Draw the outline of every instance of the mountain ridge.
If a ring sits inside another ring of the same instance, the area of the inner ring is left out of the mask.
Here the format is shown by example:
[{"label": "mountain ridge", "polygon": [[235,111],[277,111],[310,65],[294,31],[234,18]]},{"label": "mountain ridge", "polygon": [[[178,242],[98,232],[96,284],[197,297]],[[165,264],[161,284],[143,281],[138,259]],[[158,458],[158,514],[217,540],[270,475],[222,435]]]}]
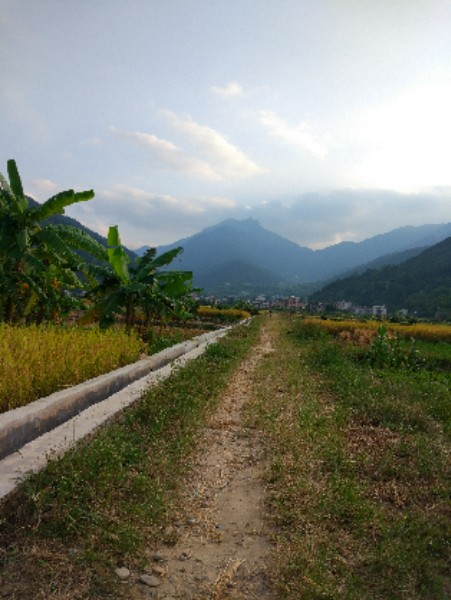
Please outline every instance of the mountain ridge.
[{"label": "mountain ridge", "polygon": [[[360,274],[369,269],[376,270],[386,265],[396,265],[420,254],[426,249],[451,236],[451,224],[429,224],[421,226],[404,226],[359,242],[346,241],[318,250],[307,248],[266,229],[256,219],[228,219],[205,229],[191,236],[157,248],[158,254],[181,245],[185,252],[170,267],[194,271],[194,285],[209,293],[228,295],[288,294],[309,295],[316,290],[325,287],[328,282]],[[68,215],[55,215],[50,221],[78,227],[106,246],[107,239]],[[126,249],[131,259],[135,258],[139,252]],[[30,205],[39,206],[38,202],[29,197]]]},{"label": "mountain ridge", "polygon": [[[396,254],[409,251],[415,253],[415,248],[431,246],[435,240],[442,240],[451,235],[451,223],[431,224],[420,226],[404,226],[359,242],[346,241],[318,250],[304,247],[262,227],[259,222],[253,219],[240,220],[228,219],[172,244],[157,247],[159,253],[180,245],[185,249],[179,260],[180,268],[194,271],[194,284],[209,293],[224,293],[228,290],[239,291],[240,282],[237,278],[231,286],[231,264],[236,263],[245,263],[263,274],[259,283],[254,276],[247,278],[242,268],[241,287],[253,293],[288,293],[302,284],[319,286],[329,280],[344,276],[354,269],[364,270],[366,265],[374,261],[384,264],[384,255],[388,263],[397,261]],[[143,248],[134,251],[142,253]]]},{"label": "mountain ridge", "polygon": [[367,270],[363,273],[339,279],[327,285],[310,296],[310,301],[330,304],[344,300],[359,306],[385,305],[390,313],[404,309],[425,317],[432,317],[449,318],[451,314],[451,236],[425,249],[417,255],[399,264],[393,264]]}]

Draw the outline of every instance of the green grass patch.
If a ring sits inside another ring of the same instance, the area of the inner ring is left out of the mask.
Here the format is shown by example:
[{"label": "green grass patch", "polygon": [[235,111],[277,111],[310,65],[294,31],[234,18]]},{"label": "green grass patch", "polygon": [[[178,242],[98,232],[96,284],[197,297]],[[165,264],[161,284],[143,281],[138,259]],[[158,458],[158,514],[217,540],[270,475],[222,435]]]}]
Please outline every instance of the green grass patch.
[{"label": "green grass patch", "polygon": [[[0,573],[3,589],[14,591],[16,598],[60,598],[59,593],[71,583],[67,598],[127,597],[125,592],[111,576],[115,567],[125,564],[133,568],[145,562],[145,548],[162,542],[164,526],[170,518],[180,479],[186,474],[199,430],[208,414],[214,407],[230,372],[245,355],[256,340],[259,324],[254,320],[250,326],[237,327],[217,343],[210,346],[204,355],[175,372],[169,379],[150,389],[144,399],[124,412],[117,421],[101,429],[89,442],[84,442],[60,459],[53,460],[43,472],[27,479],[22,486],[19,499],[10,499],[3,508],[0,529]],[[40,568],[43,560],[47,567]]]},{"label": "green grass patch", "polygon": [[408,370],[404,365],[377,367],[361,359],[361,349],[355,350],[307,322],[305,328],[302,319],[279,317],[268,322],[276,341],[276,351],[266,359],[255,376],[255,400],[248,417],[266,432],[270,465],[267,472],[270,512],[274,521],[277,558],[275,578],[282,598],[317,599],[448,599],[451,582],[449,575],[449,542],[451,530],[449,471],[449,445],[451,393],[448,377],[441,370],[417,368]]}]

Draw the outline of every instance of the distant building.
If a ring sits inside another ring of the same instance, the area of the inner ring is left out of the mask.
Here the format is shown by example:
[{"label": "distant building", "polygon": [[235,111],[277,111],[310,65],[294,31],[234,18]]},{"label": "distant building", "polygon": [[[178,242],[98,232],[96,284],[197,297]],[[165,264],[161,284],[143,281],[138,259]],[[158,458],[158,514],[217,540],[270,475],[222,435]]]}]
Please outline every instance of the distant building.
[{"label": "distant building", "polygon": [[352,308],[353,307],[352,302],[343,300],[338,302],[335,305],[338,310],[345,311],[350,311]]},{"label": "distant building", "polygon": [[387,310],[385,305],[374,305],[371,310],[371,314],[374,316],[385,317],[387,316]]}]

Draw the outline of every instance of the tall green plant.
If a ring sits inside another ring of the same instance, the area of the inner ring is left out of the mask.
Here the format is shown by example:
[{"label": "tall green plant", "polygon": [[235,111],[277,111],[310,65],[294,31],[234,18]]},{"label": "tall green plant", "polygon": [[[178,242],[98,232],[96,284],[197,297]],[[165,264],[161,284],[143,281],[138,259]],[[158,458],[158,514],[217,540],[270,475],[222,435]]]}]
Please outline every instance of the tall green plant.
[{"label": "tall green plant", "polygon": [[378,327],[378,334],[371,347],[368,353],[368,358],[371,364],[377,368],[393,368],[416,369],[421,365],[422,360],[418,351],[415,347],[415,341],[413,338],[409,345],[400,337],[399,333],[392,334],[383,326]]},{"label": "tall green plant", "polygon": [[192,273],[187,271],[179,271],[163,270],[182,252],[182,248],[176,248],[156,257],[156,249],[151,249],[141,258],[130,264],[130,259],[122,246],[117,225],[108,229],[108,257],[111,269],[104,277],[101,283],[94,292],[96,299],[96,309],[99,313],[100,325],[104,327],[113,323],[119,314],[123,317],[128,328],[132,327],[136,321],[139,310],[147,323],[151,318],[173,316],[181,317],[186,314],[189,303],[189,295],[192,290]]},{"label": "tall green plant", "polygon": [[40,322],[44,319],[54,318],[60,310],[71,304],[71,297],[67,294],[68,290],[85,287],[85,282],[90,278],[90,267],[75,250],[83,250],[102,260],[107,260],[105,248],[84,232],[77,228],[64,225],[52,225],[46,221],[54,215],[64,214],[65,208],[72,204],[89,200],[95,196],[92,190],[80,192],[69,190],[58,193],[39,206],[33,206],[24,193],[20,176],[14,160],[9,160],[7,164],[8,180],[0,173],[0,320],[11,322],[18,322],[23,320]]}]

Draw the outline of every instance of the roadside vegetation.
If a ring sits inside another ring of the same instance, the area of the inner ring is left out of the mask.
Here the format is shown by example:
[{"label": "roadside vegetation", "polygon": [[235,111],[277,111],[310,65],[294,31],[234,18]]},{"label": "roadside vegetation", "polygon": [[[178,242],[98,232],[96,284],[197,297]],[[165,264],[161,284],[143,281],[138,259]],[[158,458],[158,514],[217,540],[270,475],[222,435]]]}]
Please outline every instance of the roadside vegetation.
[{"label": "roadside vegetation", "polygon": [[[332,336],[321,321],[275,317],[268,322],[278,339],[276,351],[269,356],[255,376],[255,399],[249,413],[250,421],[265,431],[269,464],[267,475],[270,510],[275,528],[274,538],[277,550],[275,576],[281,598],[306,599],[333,598],[397,600],[401,599],[448,598],[451,584],[449,573],[451,518],[449,501],[451,398],[448,372],[435,368],[433,362],[415,362],[394,364],[389,360],[371,361],[372,354],[392,353],[392,347],[381,345],[383,330],[370,340],[349,336]],[[429,342],[430,360],[434,355],[434,342]],[[445,359],[439,343],[439,353],[443,368]]]},{"label": "roadside vegetation", "polygon": [[238,311],[227,311],[225,318],[221,317],[221,310],[205,319],[205,315],[199,315],[198,319],[177,326],[165,324],[136,327],[127,330],[123,325],[103,329],[96,325],[88,326],[34,325],[22,326],[0,323],[0,413],[19,407],[64,388],[69,387],[136,361],[142,356],[154,354],[174,345],[193,338],[212,328],[223,327],[225,323],[236,322],[246,317],[246,312]]},{"label": "roadside vegetation", "polygon": [[116,422],[104,428],[93,438],[80,444],[62,458],[51,461],[45,471],[26,480],[18,497],[10,498],[2,508],[0,523],[0,588],[3,595],[21,600],[35,599],[128,598],[126,590],[119,583],[113,569],[125,565],[131,568],[143,567],[149,559],[146,550],[165,540],[169,543],[174,533],[164,527],[174,518],[171,508],[180,480],[186,476],[196,439],[208,413],[216,406],[231,370],[246,354],[256,339],[260,325],[255,321],[249,325],[235,327],[225,338],[210,346],[205,354],[150,390],[143,400],[123,413]]},{"label": "roadside vegetation", "polygon": [[75,310],[87,313],[86,317],[99,323],[101,327],[107,327],[121,320],[129,330],[134,326],[139,316],[141,323],[148,324],[157,317],[165,319],[174,318],[182,320],[188,317],[191,303],[192,273],[167,268],[181,252],[183,248],[176,248],[158,256],[155,249],[151,249],[142,257],[132,261],[122,245],[117,225],[109,227],[107,248],[79,228],[53,222],[67,207],[76,203],[88,201],[95,196],[92,190],[80,192],[69,190],[58,193],[42,204],[35,203],[25,195],[17,166],[14,160],[8,160],[7,165],[8,179],[0,174],[0,321],[12,324],[40,324],[46,322],[60,322]]},{"label": "roadside vegetation", "polygon": [[131,260],[121,242],[118,226],[110,226],[105,246],[77,227],[55,221],[71,204],[88,201],[95,196],[92,190],[81,192],[69,190],[56,194],[41,205],[26,197],[15,161],[10,159],[7,164],[8,180],[0,173],[0,413],[21,406],[38,398],[137,360],[142,352],[151,354],[210,329],[248,317],[250,313],[236,309],[224,310],[206,307],[198,310],[192,296],[192,273],[170,269],[171,264],[183,249],[176,248],[158,256],[153,248],[142,257]]},{"label": "roadside vegetation", "polygon": [[215,320],[221,323],[231,323],[248,318],[252,315],[249,311],[241,308],[219,308],[207,306],[199,306],[196,313],[199,318],[206,321],[211,320]]},{"label": "roadside vegetation", "polygon": [[[449,597],[449,542],[451,531],[449,464],[451,405],[447,343],[421,340],[412,361],[381,360],[385,352],[389,358],[394,348],[401,357],[410,352],[411,338],[386,337],[388,331],[378,330],[375,336],[330,335],[323,322],[277,314],[264,320],[271,335],[273,348],[253,374],[253,398],[246,410],[248,423],[264,432],[267,460],[268,513],[272,522],[275,557],[272,573],[279,598],[307,600],[346,598],[353,600],[445,599]],[[127,598],[127,586],[119,584],[114,569],[123,565],[136,571],[148,563],[153,548],[175,541],[176,532],[171,524],[177,517],[173,511],[181,482],[185,479],[205,417],[218,403],[230,372],[256,342],[262,318],[255,318],[250,325],[238,327],[201,357],[149,391],[145,398],[92,438],[25,481],[18,496],[5,501],[0,518],[0,581],[6,597],[59,599]]]}]

